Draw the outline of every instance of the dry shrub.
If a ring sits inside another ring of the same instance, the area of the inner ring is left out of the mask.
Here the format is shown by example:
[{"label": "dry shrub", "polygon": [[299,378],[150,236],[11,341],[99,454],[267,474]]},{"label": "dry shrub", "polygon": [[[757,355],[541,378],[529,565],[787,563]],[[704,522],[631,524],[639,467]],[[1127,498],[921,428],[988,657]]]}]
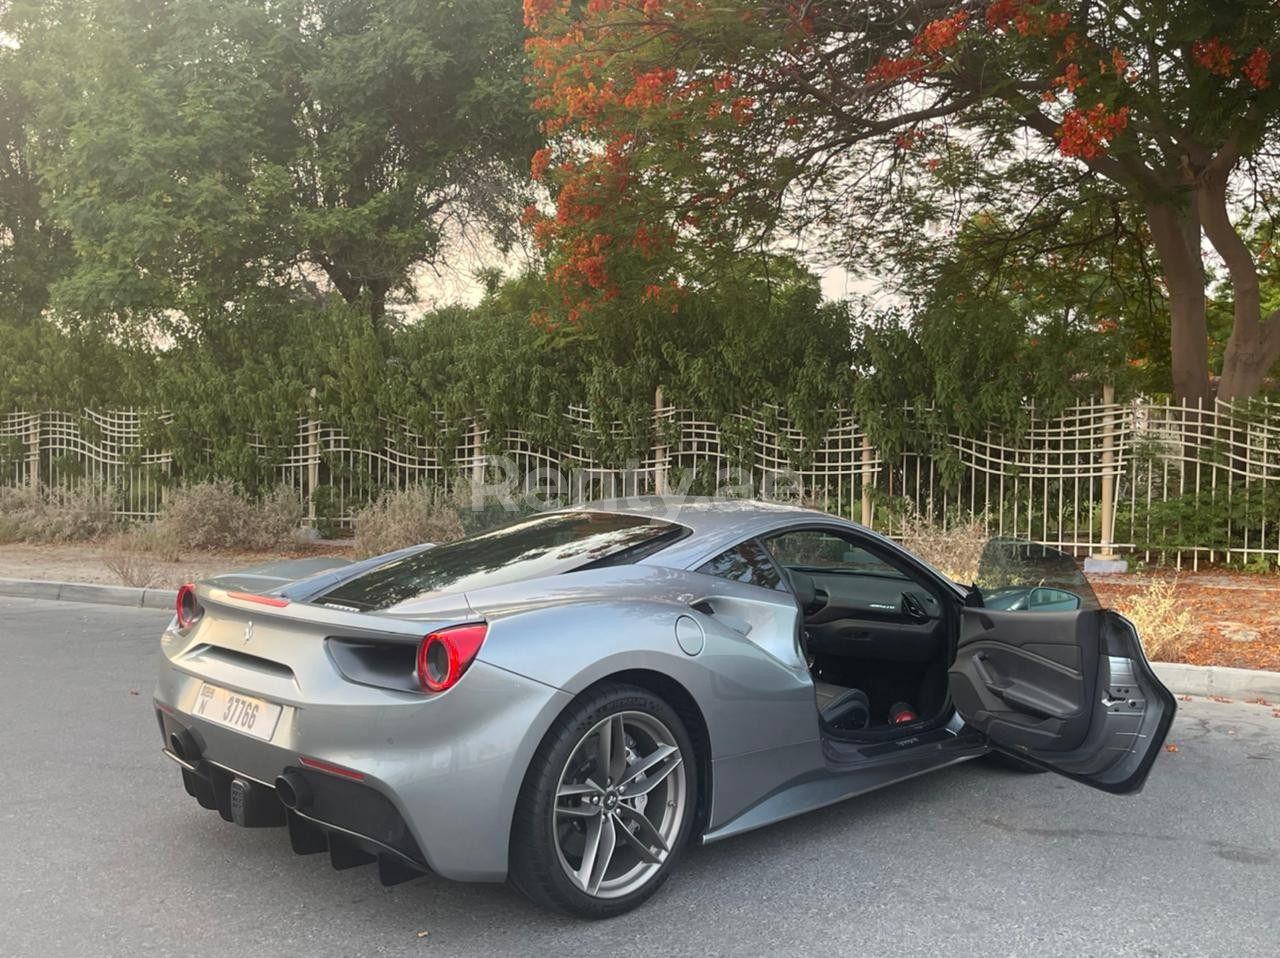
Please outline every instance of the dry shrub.
[{"label": "dry shrub", "polygon": [[123,585],[138,588],[147,588],[158,584],[161,577],[161,569],[145,553],[126,551],[112,551],[104,559],[105,566]]},{"label": "dry shrub", "polygon": [[377,500],[358,511],[354,517],[354,552],[357,557],[379,555],[412,545],[430,542],[438,544],[461,538],[466,531],[454,500],[433,487],[420,484],[401,490],[386,492]]},{"label": "dry shrub", "polygon": [[920,515],[907,515],[902,521],[901,529],[894,537],[916,555],[954,581],[967,584],[977,581],[980,560],[989,535],[985,530],[983,517],[979,516],[950,524],[945,528]]},{"label": "dry shrub", "polygon": [[189,549],[254,551],[274,549],[291,542],[303,515],[302,503],[293,488],[281,486],[259,500],[241,494],[230,480],[213,480],[179,488],[168,494],[155,533],[164,536],[174,545]]},{"label": "dry shrub", "polygon": [[34,489],[27,487],[7,487],[0,490],[0,541],[70,542],[97,539],[112,531],[116,525],[115,510],[118,496],[111,488],[100,484],[85,482],[71,486]]},{"label": "dry shrub", "polygon": [[136,525],[109,540],[103,562],[107,569],[120,580],[121,584],[139,588],[145,588],[157,585],[163,577],[159,563],[176,562],[181,558],[177,547],[158,523],[149,522]]},{"label": "dry shrub", "polygon": [[1173,661],[1180,655],[1191,641],[1192,614],[1182,609],[1178,595],[1176,578],[1152,578],[1145,589],[1117,601],[1114,608],[1131,621],[1139,635],[1148,658],[1157,661]]},{"label": "dry shrub", "polygon": [[0,544],[22,541],[23,536],[22,525],[19,518],[20,502],[23,493],[28,490],[9,487],[0,487]]},{"label": "dry shrub", "polygon": [[158,522],[146,522],[132,525],[125,531],[111,538],[107,544],[109,557],[121,553],[127,553],[137,556],[145,556],[153,562],[172,563],[180,561],[182,554],[181,548],[172,538],[167,528]]}]

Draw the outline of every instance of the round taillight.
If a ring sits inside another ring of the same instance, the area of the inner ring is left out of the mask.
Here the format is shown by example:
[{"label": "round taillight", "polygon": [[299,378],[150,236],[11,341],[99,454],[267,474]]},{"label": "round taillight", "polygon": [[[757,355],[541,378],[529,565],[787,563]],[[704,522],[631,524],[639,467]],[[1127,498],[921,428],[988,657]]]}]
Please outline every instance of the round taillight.
[{"label": "round taillight", "polygon": [[417,676],[423,691],[442,692],[452,687],[462,676],[474,660],[487,633],[487,627],[483,622],[446,628],[432,633],[425,637],[419,647],[417,659]]},{"label": "round taillight", "polygon": [[181,586],[177,594],[176,605],[177,623],[180,628],[185,629],[192,625],[200,615],[201,609],[197,598],[195,585],[189,583]]}]

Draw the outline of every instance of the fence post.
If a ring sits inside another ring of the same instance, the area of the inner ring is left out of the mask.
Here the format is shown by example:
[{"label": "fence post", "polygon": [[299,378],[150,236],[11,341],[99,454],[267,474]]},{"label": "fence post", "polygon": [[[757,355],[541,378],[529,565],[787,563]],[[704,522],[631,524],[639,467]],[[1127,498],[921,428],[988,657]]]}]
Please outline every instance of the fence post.
[{"label": "fence post", "polygon": [[873,517],[871,490],[872,475],[871,462],[871,446],[869,437],[864,434],[861,449],[860,459],[861,475],[861,524],[867,528],[871,528]]},{"label": "fence post", "polygon": [[1099,550],[1095,553],[1094,558],[1105,561],[1112,561],[1118,558],[1112,547],[1112,534],[1113,530],[1116,486],[1114,472],[1114,431],[1115,427],[1114,408],[1114,385],[1106,382],[1103,386],[1102,398],[1104,409],[1101,460],[1102,469],[1101,484],[1101,530]]},{"label": "fence post", "polygon": [[30,415],[27,441],[28,481],[33,490],[39,487],[40,477],[40,439],[41,415],[38,413]]},{"label": "fence post", "polygon": [[479,418],[474,418],[469,433],[469,441],[471,457],[471,466],[470,470],[472,487],[483,485],[485,477],[485,460],[482,454],[481,425]]},{"label": "fence post", "polygon": [[307,488],[308,512],[310,524],[314,527],[317,519],[316,497],[319,484],[319,432],[320,423],[315,420],[308,420],[307,425],[305,454],[307,461],[307,469],[306,476]]},{"label": "fence post", "polygon": [[667,487],[669,449],[665,442],[662,419],[665,411],[665,404],[663,388],[660,384],[655,390],[654,407],[654,431],[657,444],[654,449],[654,494],[658,496],[665,496]]},{"label": "fence post", "polygon": [[317,518],[316,495],[319,484],[319,421],[312,418],[317,390],[313,386],[309,393],[312,401],[305,429],[306,488],[305,492],[308,503],[308,515],[310,527],[315,528]]}]

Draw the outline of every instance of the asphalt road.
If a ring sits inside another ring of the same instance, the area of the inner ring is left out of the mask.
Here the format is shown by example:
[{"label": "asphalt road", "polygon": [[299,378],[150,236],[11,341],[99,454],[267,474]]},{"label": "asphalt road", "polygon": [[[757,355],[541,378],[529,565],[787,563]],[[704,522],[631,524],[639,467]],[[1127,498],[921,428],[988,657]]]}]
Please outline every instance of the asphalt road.
[{"label": "asphalt road", "polygon": [[0,955],[318,956],[323,955],[849,955],[898,957],[914,955],[1280,955],[1280,721],[1261,705],[1184,702],[1171,738],[1179,751],[1161,756],[1142,795],[1121,800],[1049,775],[1025,776],[971,763],[713,846],[694,849],[655,901],[611,923],[585,924],[539,912],[506,886],[454,884],[432,876],[385,890],[371,868],[334,872],[322,856],[294,857],[281,829],[238,830],[185,796],[176,770],[162,756],[150,698],[157,641],[166,613],[0,598]]}]

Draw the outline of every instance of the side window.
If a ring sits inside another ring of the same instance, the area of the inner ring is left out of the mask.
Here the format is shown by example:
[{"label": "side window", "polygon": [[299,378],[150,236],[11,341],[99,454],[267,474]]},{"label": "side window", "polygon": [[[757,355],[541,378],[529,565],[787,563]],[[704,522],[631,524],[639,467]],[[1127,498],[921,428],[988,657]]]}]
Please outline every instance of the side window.
[{"label": "side window", "polygon": [[820,530],[802,530],[782,534],[769,540],[769,548],[779,563],[789,569],[814,572],[833,572],[901,578],[906,578],[903,573],[863,548],[835,534]]},{"label": "side window", "polygon": [[700,573],[751,584],[770,589],[782,589],[782,584],[778,571],[761,545],[754,539],[729,549],[700,566],[696,571]]}]

